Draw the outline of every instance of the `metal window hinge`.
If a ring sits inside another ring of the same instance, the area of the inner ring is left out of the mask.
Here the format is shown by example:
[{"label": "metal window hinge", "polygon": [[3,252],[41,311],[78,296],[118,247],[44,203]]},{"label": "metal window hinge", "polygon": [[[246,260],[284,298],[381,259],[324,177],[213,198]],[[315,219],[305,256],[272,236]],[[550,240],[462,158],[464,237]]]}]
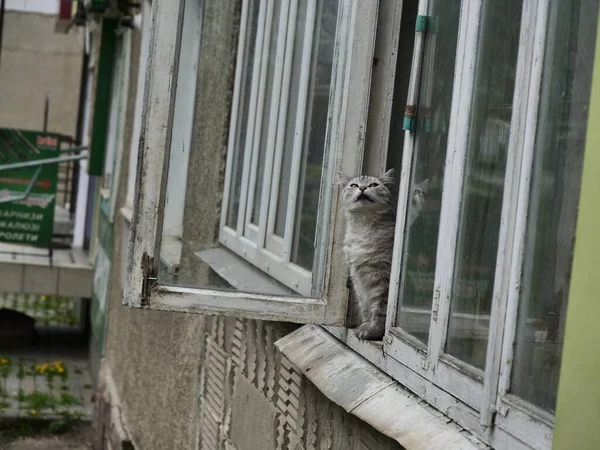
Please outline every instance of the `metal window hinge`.
[{"label": "metal window hinge", "polygon": [[146,253],[144,253],[141,264],[142,268],[143,276],[141,298],[141,302],[142,306],[146,306],[149,301],[150,291],[157,281],[157,277],[153,267],[153,262],[154,258],[150,256]]}]

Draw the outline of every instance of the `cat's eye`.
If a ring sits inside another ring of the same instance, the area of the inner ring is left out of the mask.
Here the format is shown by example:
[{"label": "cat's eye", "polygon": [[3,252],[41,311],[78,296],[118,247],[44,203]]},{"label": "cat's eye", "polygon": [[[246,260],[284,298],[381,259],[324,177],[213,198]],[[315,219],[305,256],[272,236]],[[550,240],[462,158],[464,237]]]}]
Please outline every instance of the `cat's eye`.
[{"label": "cat's eye", "polygon": [[371,188],[377,187],[379,186],[378,183],[372,183],[368,186]]},{"label": "cat's eye", "polygon": [[351,186],[349,187],[354,188],[358,188],[358,185],[355,183],[353,183],[349,185]]}]

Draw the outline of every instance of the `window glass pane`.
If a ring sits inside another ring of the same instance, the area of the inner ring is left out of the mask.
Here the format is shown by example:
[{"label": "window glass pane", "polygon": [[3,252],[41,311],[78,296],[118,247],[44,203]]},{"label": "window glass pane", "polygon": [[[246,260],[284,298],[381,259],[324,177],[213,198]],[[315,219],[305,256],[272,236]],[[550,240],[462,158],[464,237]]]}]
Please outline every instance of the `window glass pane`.
[{"label": "window glass pane", "polygon": [[474,93],[461,210],[446,348],[446,352],[482,370],[485,365],[489,325],[499,233],[508,140],[509,135],[523,0],[509,0],[502,2],[488,0],[484,3],[476,68]]},{"label": "window glass pane", "polygon": [[[278,38],[280,18],[280,13],[281,1],[274,1],[272,23],[270,31],[270,42],[265,50],[268,54],[264,101],[264,106],[261,125],[257,175],[252,206],[251,223],[258,225],[261,205],[265,163],[267,150],[274,145],[274,133],[269,133],[270,121],[272,113],[276,118],[278,101],[273,102],[273,95],[275,72],[275,65],[278,52]],[[281,42],[280,46],[284,46],[286,42]]]},{"label": "window glass pane", "polygon": [[529,209],[521,296],[519,301],[518,324],[511,388],[513,393],[541,407],[551,410],[555,408],[570,279],[577,211],[579,196],[590,91],[594,59],[598,8],[598,1],[558,0],[550,3],[550,7],[540,104]]},{"label": "window glass pane", "polygon": [[315,251],[315,241],[320,194],[321,180],[326,145],[325,141],[332,70],[338,6],[338,0],[323,0],[318,3],[316,15],[316,24],[314,34],[312,61],[308,88],[304,129],[304,138],[302,144],[302,156],[297,199],[297,208],[293,244],[292,261],[299,265],[307,270],[312,270]]},{"label": "window glass pane", "polygon": [[430,25],[425,44],[416,129],[408,213],[408,228],[405,237],[401,283],[400,304],[398,310],[397,325],[424,343],[428,341],[440,215],[441,195],[449,125],[457,39],[461,0],[435,0],[429,2],[428,21]]},{"label": "window glass pane", "polygon": [[[349,38],[337,31],[339,0],[244,0],[242,7],[236,65],[227,65],[234,44],[224,45],[214,26],[204,28],[199,64],[180,65],[178,80],[193,67],[198,67],[194,118],[191,122],[191,141],[188,160],[183,160],[179,152],[171,150],[169,167],[184,167],[188,176],[186,183],[168,174],[167,191],[176,184],[185,184],[186,192],[178,192],[183,199],[181,233],[177,236],[163,232],[158,278],[160,284],[235,290],[252,293],[290,296],[321,297],[323,267],[314,265],[316,240],[327,246],[326,236],[317,235],[317,222],[329,220],[334,170],[323,170],[330,146],[327,130],[335,104],[329,98],[340,98],[331,91],[334,80],[347,80],[343,73],[333,75],[334,67],[344,70],[345,44],[335,54],[341,63],[334,65],[334,47]],[[218,123],[229,119],[228,143],[224,145],[225,133]],[[175,92],[177,98],[188,98],[191,88]],[[174,117],[190,117],[181,111],[176,100]],[[211,10],[204,18],[206,24],[217,19]],[[185,19],[182,36],[187,36]],[[350,27],[345,26],[341,30],[348,34]],[[181,140],[181,132],[172,140]]]},{"label": "window glass pane", "polygon": [[246,30],[244,55],[239,97],[239,106],[238,111],[234,112],[237,116],[237,124],[234,148],[235,153],[232,171],[232,189],[230,195],[226,224],[236,229],[239,209],[239,202],[241,189],[244,153],[249,131],[247,127],[250,104],[251,89],[254,65],[259,12],[259,0],[248,0],[249,18]]},{"label": "window glass pane", "polygon": [[298,3],[296,21],[296,37],[293,45],[291,61],[292,61],[291,76],[288,93],[289,97],[287,113],[285,117],[285,131],[282,155],[277,155],[279,158],[276,164],[281,164],[280,169],[279,188],[275,195],[277,195],[277,204],[275,214],[275,228],[274,233],[278,236],[283,237],[285,233],[286,217],[289,193],[289,185],[291,173],[293,151],[296,123],[296,118],[300,94],[300,77],[302,64],[304,37],[306,25],[306,15],[308,2],[304,1]]}]

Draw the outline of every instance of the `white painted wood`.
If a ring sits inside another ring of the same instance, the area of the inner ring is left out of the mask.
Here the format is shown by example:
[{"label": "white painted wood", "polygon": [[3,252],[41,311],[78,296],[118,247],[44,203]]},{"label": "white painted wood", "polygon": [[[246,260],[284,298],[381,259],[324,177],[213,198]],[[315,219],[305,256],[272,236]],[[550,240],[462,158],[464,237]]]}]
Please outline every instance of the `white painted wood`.
[{"label": "white painted wood", "polygon": [[[334,55],[347,55],[341,61],[335,60],[334,75],[335,83],[331,97],[333,105],[330,110],[332,114],[328,117],[328,130],[327,141],[330,146],[327,176],[332,187],[335,172],[340,171],[346,174],[357,174],[361,171],[364,152],[366,126],[367,122],[378,10],[378,2],[368,2],[355,0],[351,2],[340,2],[340,11],[338,17],[339,34],[336,38],[336,45]],[[346,317],[348,291],[346,286],[348,271],[347,263],[343,254],[344,221],[342,209],[339,205],[340,189],[338,184],[330,197],[324,199],[326,211],[330,208],[327,202],[332,201],[330,218],[324,222],[321,242],[317,244],[318,261],[327,262],[318,266],[324,269],[322,277],[328,299],[336,299],[328,303],[327,315]]]},{"label": "white painted wood", "polygon": [[[239,143],[239,131],[241,126],[238,122],[238,114],[240,109],[242,88],[246,76],[251,76],[251,74],[246,74],[244,65],[247,43],[245,37],[247,36],[250,19],[249,4],[251,2],[243,1],[240,22],[240,28],[237,55],[237,62],[235,72],[232,105],[232,110],[228,141],[224,187],[223,201],[221,211],[220,229],[222,230],[226,225],[229,206],[233,189],[235,189],[234,176],[234,162],[237,157],[237,152],[241,150],[236,148]],[[222,242],[220,234],[219,239]]]},{"label": "white painted wood", "polygon": [[518,190],[518,198],[515,222],[514,243],[510,265],[510,274],[504,331],[503,344],[498,391],[500,399],[509,392],[517,324],[518,306],[522,291],[521,280],[526,244],[529,202],[537,125],[542,77],[549,5],[548,0],[539,0],[537,6],[533,47],[533,63],[531,69],[529,89],[526,114],[523,119],[525,123],[524,129],[520,179]]},{"label": "white painted wood", "polygon": [[302,295],[308,297],[312,297],[312,276],[310,272],[290,262],[284,261],[282,257],[264,248],[257,245],[247,237],[238,237],[231,228],[227,227],[221,230],[222,242],[229,249],[257,267],[273,278]]},{"label": "white painted wood", "polygon": [[320,327],[307,325],[277,341],[275,345],[313,384],[331,400],[398,442],[407,450],[430,450],[454,448],[473,450],[485,448],[482,444],[470,439],[462,433],[460,428],[425,405],[420,404],[419,399],[407,391],[394,380],[377,369]]},{"label": "white painted wood", "polygon": [[[282,254],[283,250],[282,241],[273,243],[271,238],[274,234],[282,166],[287,118],[291,80],[292,76],[291,71],[293,63],[293,50],[296,33],[296,27],[298,7],[299,0],[291,0],[287,25],[287,32],[285,48],[285,57],[283,65],[281,100],[278,121],[278,128],[275,145],[274,154],[273,173],[271,187],[271,192],[267,225],[267,248],[278,254]],[[282,9],[282,20],[284,18]],[[278,236],[278,238],[283,238],[283,236]]]},{"label": "white painted wood", "polygon": [[151,293],[150,309],[156,310],[213,315],[240,317],[263,320],[295,322],[296,323],[326,323],[334,325],[343,323],[343,318],[329,322],[326,313],[326,302],[318,299],[310,299],[302,297],[288,297],[220,290],[201,289],[176,286],[159,286],[154,287]]},{"label": "white painted wood", "polygon": [[266,11],[262,49],[260,56],[260,66],[258,72],[258,88],[256,109],[252,111],[252,115],[255,116],[250,173],[247,202],[244,205],[246,209],[245,218],[245,231],[244,235],[252,240],[259,245],[263,245],[258,238],[259,233],[255,233],[251,238],[247,231],[247,226],[251,224],[255,193],[258,177],[264,178],[264,172],[259,174],[259,166],[260,154],[264,152],[268,153],[268,149],[261,148],[262,126],[264,111],[266,90],[270,88],[266,86],[268,71],[268,64],[273,24],[274,0],[267,0],[265,5]]},{"label": "white painted wood", "polygon": [[[406,217],[409,203],[413,155],[415,148],[415,135],[414,130],[406,130],[404,138],[401,172],[399,178],[399,190],[392,264],[388,297],[388,306],[386,320],[386,335],[395,324],[401,288],[400,283],[403,264],[402,260],[405,242]],[[415,37],[413,55],[410,72],[409,89],[407,96],[407,105],[417,105],[422,68],[422,62],[424,51],[425,37],[422,32],[416,32]],[[425,0],[419,0],[418,15],[427,15],[429,1]]]},{"label": "white painted wood", "polygon": [[529,96],[531,90],[539,89],[539,85],[532,84],[532,69],[534,58],[534,49],[537,6],[537,2],[523,2],[520,38],[520,45],[517,64],[510,135],[507,153],[507,163],[499,238],[494,290],[491,313],[490,332],[486,357],[486,366],[481,411],[481,425],[492,426],[493,415],[496,410],[502,346],[505,327],[507,299],[510,288],[510,265],[515,239],[515,221],[518,202],[522,155],[525,150],[525,136],[533,128],[535,134],[536,124],[530,124],[525,120],[530,101]]},{"label": "white painted wood", "polygon": [[512,434],[531,448],[537,450],[546,450],[552,448],[552,442],[554,431],[554,416],[547,412],[533,406],[509,394],[503,399],[499,408],[501,413],[497,414],[495,424],[498,428],[506,431]]},{"label": "white painted wood", "polygon": [[[339,325],[344,323],[346,307],[346,270],[341,253],[342,219],[337,204],[325,206],[325,211],[331,211],[332,225],[327,248],[329,277],[326,292],[318,299],[299,297],[284,297],[171,286],[150,285],[148,302],[142,302],[142,288],[144,280],[143,261],[147,257],[152,263],[151,271],[156,274],[156,246],[160,239],[157,220],[161,215],[161,191],[164,187],[163,170],[166,156],[162,149],[169,148],[175,79],[179,52],[177,36],[181,26],[181,2],[174,0],[170,2],[155,2],[153,14],[155,19],[152,31],[148,73],[144,106],[144,122],[136,188],[135,210],[133,214],[128,265],[128,279],[125,288],[125,304],[154,309],[288,321]],[[342,167],[356,171],[362,154],[368,106],[371,66],[374,44],[377,4],[355,0],[351,4],[342,2],[336,48],[332,112],[329,122],[331,152]],[[303,269],[290,264],[289,269],[301,276]],[[332,183],[335,164],[327,168]],[[264,257],[271,253],[266,250],[260,249]]]},{"label": "white painted wood", "polygon": [[[439,312],[431,314],[429,345],[425,355],[419,343],[400,342],[401,334],[388,332],[395,322],[398,309],[404,243],[405,223],[410,194],[410,179],[415,139],[413,131],[406,131],[399,199],[399,205],[396,226],[396,235],[386,325],[388,336],[385,341],[385,350],[394,354],[402,363],[407,363],[410,368],[457,397],[475,409],[479,408],[483,382],[477,372],[464,367],[448,356],[441,363],[449,315],[450,303],[463,183],[464,167],[467,147],[478,42],[479,25],[481,13],[481,2],[470,2],[462,5],[461,18],[459,26],[453,100],[442,199],[441,224],[437,248],[435,285],[440,291]],[[416,33],[408,103],[416,105],[421,74],[424,40],[423,33]],[[426,15],[428,5],[424,0],[419,6],[419,14]]]},{"label": "white painted wood", "polygon": [[[531,450],[531,448],[503,429],[482,427],[479,422],[479,414],[474,410],[445,391],[408,368],[394,358],[388,357],[384,352],[380,344],[357,339],[351,330],[346,335],[346,344],[352,349],[399,382],[438,411],[457,423],[466,430],[479,438],[496,450]],[[552,450],[548,446],[545,450]]]},{"label": "white painted wood", "polygon": [[144,277],[142,262],[146,257],[153,258],[153,264],[159,264],[155,252],[159,239],[157,218],[162,216],[159,206],[163,179],[163,169],[168,152],[163,151],[170,146],[170,136],[179,50],[179,37],[182,20],[183,0],[165,0],[152,2],[153,25],[151,30],[149,55],[144,97],[142,130],[140,140],[140,153],[138,158],[134,207],[128,252],[127,275],[123,303],[132,306],[141,306]]},{"label": "white painted wood", "polygon": [[455,70],[446,159],[446,166],[443,185],[440,218],[441,225],[439,233],[436,260],[435,283],[440,289],[439,314],[433,313],[431,320],[431,332],[429,344],[430,371],[434,372],[445,344],[451,300],[462,194],[464,186],[464,176],[471,118],[471,106],[474,93],[476,65],[482,7],[482,1],[474,1],[462,5],[457,47],[457,64]]},{"label": "white painted wood", "polygon": [[[285,127],[279,127],[280,115],[284,116],[282,122],[284,126],[287,109],[287,100],[289,96],[289,88],[283,93],[282,86],[286,62],[288,66],[287,74],[289,87],[290,64],[286,59],[291,59],[292,52],[288,50],[293,43],[293,38],[295,34],[295,16],[293,22],[288,24],[290,13],[290,3],[298,3],[286,1],[281,4],[280,9],[276,51],[273,81],[273,90],[271,98],[269,124],[268,129],[274,131],[269,134],[267,142],[267,154],[265,160],[261,198],[261,206],[259,216],[259,225],[260,235],[258,241],[260,245],[268,247],[266,240],[268,236],[272,234],[273,228],[269,229],[270,225],[274,226],[279,185],[279,174],[274,173],[275,158],[281,160],[283,152],[282,145],[278,145],[278,137],[284,135]],[[288,46],[286,36],[290,27],[288,38],[292,38]],[[275,177],[277,181],[272,188],[272,181]],[[276,201],[271,201],[274,196]],[[275,254],[282,254],[276,251]]]},{"label": "white painted wood", "polygon": [[395,151],[395,149],[388,149],[389,133],[396,72],[396,66],[403,6],[403,1],[393,0],[380,0],[379,9],[376,40],[375,44],[371,94],[370,99],[370,116],[366,139],[366,156],[363,166],[363,173],[380,174],[385,173],[388,150]]},{"label": "white painted wood", "polygon": [[[329,107],[325,140],[325,153],[323,159],[323,169],[321,181],[319,204],[327,211],[331,211],[330,215],[322,215],[318,217],[315,247],[315,266],[313,270],[313,292],[317,293],[319,289],[327,290],[326,281],[331,263],[327,260],[328,253],[332,251],[332,228],[331,224],[344,219],[341,210],[336,211],[337,206],[335,196],[339,194],[336,189],[336,170],[338,170],[339,152],[344,150],[339,142],[340,132],[343,128],[344,123],[338,120],[343,110],[345,73],[349,46],[348,37],[351,17],[351,10],[343,1],[338,8],[338,15],[336,25],[336,31],[329,100]],[[339,298],[342,305],[337,313],[346,315],[347,291],[340,291],[335,298]],[[367,9],[365,19],[368,23],[371,18],[372,11]],[[342,240],[337,243],[337,251],[342,252]],[[335,272],[348,269],[335,267]],[[359,148],[360,159],[364,150]],[[352,157],[346,153],[345,158]],[[347,277],[347,272],[341,275]],[[338,283],[342,282],[341,278]]]},{"label": "white painted wood", "polygon": [[[257,111],[259,99],[259,91],[260,73],[263,54],[263,50],[265,31],[265,25],[267,5],[268,0],[262,0],[260,1],[255,48],[253,58],[254,59],[251,78],[251,90],[249,103],[248,124],[237,124],[246,128],[246,138],[243,156],[242,173],[241,189],[239,194],[240,198],[237,223],[237,235],[240,236],[244,235],[244,231],[246,212],[246,206],[248,199],[253,194],[249,192],[250,174],[252,163],[257,156],[254,151],[254,138],[256,130]],[[237,150],[242,151],[239,147]]]},{"label": "white painted wood", "polygon": [[130,151],[127,188],[126,201],[126,206],[132,207],[135,186],[136,168],[140,138],[142,118],[142,110],[144,97],[146,76],[148,60],[152,12],[151,2],[147,0],[142,1],[142,21],[141,42],[136,89],[136,96],[133,121],[133,131]]},{"label": "white painted wood", "polygon": [[224,247],[204,250],[195,254],[205,262],[220,276],[238,291],[262,294],[292,296],[296,293],[279,283],[262,271],[238,256]]},{"label": "white painted wood", "polygon": [[316,8],[316,2],[309,2],[307,10],[302,53],[302,64],[298,89],[299,93],[298,104],[296,113],[295,132],[295,136],[293,144],[293,152],[291,168],[290,186],[287,206],[285,230],[284,235],[284,246],[282,255],[283,261],[287,262],[291,261],[292,245],[297,216],[296,209],[298,197],[299,183],[301,175],[300,171],[303,166],[300,162],[302,155],[302,151],[305,138],[305,126],[307,118],[306,113],[309,80],[311,65],[311,59],[314,32]]},{"label": "white painted wood", "polygon": [[183,230],[183,221],[188,173],[188,165],[190,153],[194,118],[199,57],[201,43],[202,21],[204,0],[186,0],[181,41],[181,54],[178,72],[170,156],[168,167],[167,185],[163,226],[163,235],[181,237]]}]

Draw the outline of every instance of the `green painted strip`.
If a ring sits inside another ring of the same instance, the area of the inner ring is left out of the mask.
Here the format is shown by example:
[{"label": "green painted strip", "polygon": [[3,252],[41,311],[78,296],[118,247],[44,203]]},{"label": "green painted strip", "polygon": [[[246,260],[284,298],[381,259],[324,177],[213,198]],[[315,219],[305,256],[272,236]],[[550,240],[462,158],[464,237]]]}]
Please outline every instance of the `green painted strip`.
[{"label": "green painted strip", "polygon": [[89,175],[96,176],[101,176],[103,172],[107,140],[110,109],[111,89],[113,74],[113,62],[116,48],[118,19],[103,19],[101,37],[101,45],[98,63],[98,71],[97,76],[91,140],[89,155],[88,171]]},{"label": "green painted strip", "polygon": [[414,117],[406,117],[405,115],[403,122],[403,130],[409,131],[413,131],[414,129],[415,121]]},{"label": "green painted strip", "polygon": [[417,15],[416,23],[415,27],[415,31],[420,32],[426,32],[427,30],[428,21],[428,17],[424,15]]}]

